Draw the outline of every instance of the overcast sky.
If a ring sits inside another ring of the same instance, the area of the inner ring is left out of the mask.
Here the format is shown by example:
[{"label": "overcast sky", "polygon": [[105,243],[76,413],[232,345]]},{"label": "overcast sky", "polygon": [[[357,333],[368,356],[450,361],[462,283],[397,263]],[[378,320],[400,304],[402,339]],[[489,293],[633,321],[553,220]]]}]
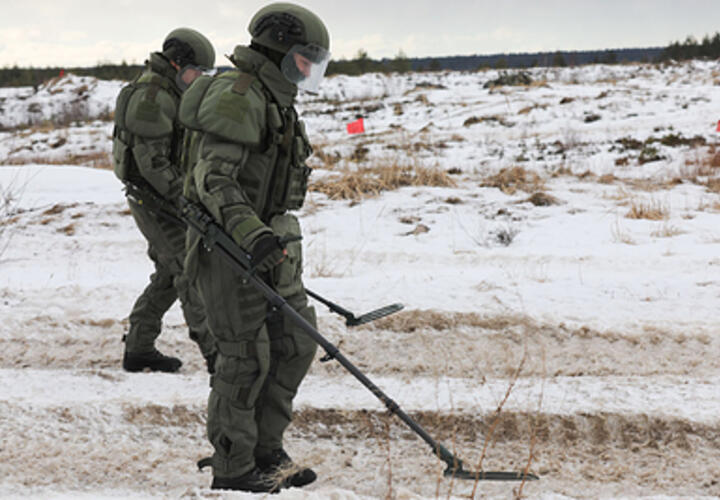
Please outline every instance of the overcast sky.
[{"label": "overcast sky", "polygon": [[[373,58],[394,57],[401,49],[411,57],[567,50],[662,46],[690,35],[700,38],[720,30],[720,0],[411,0],[302,0],[301,4],[311,9],[325,21],[331,35],[331,51],[334,58],[351,57],[364,48]],[[230,52],[235,45],[248,43],[247,25],[254,12],[269,2],[250,0],[0,0],[0,66],[85,66],[105,62],[142,63],[150,51],[158,50],[166,34],[176,27],[188,26],[203,32],[213,43],[219,56]]]}]

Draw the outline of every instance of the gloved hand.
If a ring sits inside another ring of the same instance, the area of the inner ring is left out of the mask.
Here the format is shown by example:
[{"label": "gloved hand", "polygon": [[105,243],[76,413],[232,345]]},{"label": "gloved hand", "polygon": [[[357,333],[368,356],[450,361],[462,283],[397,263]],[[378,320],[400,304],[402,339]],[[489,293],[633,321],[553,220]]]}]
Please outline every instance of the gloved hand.
[{"label": "gloved hand", "polygon": [[266,272],[283,262],[287,255],[287,251],[281,243],[277,236],[270,234],[264,234],[254,241],[250,252],[253,266],[260,272]]}]

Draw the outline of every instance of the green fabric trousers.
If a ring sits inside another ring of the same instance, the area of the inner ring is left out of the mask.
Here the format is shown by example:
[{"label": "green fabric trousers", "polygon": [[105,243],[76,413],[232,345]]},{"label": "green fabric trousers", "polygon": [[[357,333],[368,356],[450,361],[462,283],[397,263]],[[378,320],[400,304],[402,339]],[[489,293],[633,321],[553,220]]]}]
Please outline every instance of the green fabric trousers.
[{"label": "green fabric trousers", "polygon": [[205,314],[205,309],[197,292],[192,288],[183,272],[183,266],[185,255],[185,229],[150,212],[143,207],[129,201],[130,209],[138,227],[148,242],[148,254],[154,265],[155,271],[150,277],[150,282],[135,303],[129,317],[129,330],[125,338],[125,351],[139,353],[152,351],[161,330],[162,318],[178,297],[192,338],[198,345],[204,357],[215,351],[214,340],[208,329]]},{"label": "green fabric trousers", "polygon": [[[197,272],[197,285],[204,302],[208,305],[207,316],[210,329],[217,342],[218,356],[215,374],[212,378],[208,407],[207,433],[215,452],[212,458],[213,474],[217,477],[237,477],[255,467],[255,457],[269,454],[271,450],[282,447],[284,432],[292,418],[292,401],[315,356],[317,344],[298,327],[277,311],[272,311],[266,299],[240,276],[219,254],[196,244]],[[314,326],[316,321],[314,308],[307,305],[307,299],[301,279],[302,259],[300,242],[288,243],[288,258],[264,277],[289,304]],[[275,216],[270,224],[276,235],[300,234],[296,217],[289,215]]]}]

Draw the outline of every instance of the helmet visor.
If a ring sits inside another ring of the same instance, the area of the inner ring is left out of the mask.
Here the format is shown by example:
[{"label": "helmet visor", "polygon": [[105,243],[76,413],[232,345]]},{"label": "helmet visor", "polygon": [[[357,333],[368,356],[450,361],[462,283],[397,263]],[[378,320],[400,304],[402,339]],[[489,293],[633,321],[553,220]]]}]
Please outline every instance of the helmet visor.
[{"label": "helmet visor", "polygon": [[209,72],[207,69],[200,66],[190,64],[181,68],[177,73],[175,78],[176,84],[183,93],[194,81],[198,77]]},{"label": "helmet visor", "polygon": [[331,56],[329,52],[324,48],[314,44],[307,44],[305,45],[295,44],[287,53],[284,57],[281,64],[281,69],[285,77],[291,82],[296,84],[299,89],[306,91],[313,92],[317,91],[326,71]]}]

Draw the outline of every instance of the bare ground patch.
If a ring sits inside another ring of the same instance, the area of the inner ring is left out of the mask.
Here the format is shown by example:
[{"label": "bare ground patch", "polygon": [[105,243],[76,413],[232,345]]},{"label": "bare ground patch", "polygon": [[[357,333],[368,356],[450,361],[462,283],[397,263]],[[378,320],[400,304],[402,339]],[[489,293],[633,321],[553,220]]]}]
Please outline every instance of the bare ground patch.
[{"label": "bare ground patch", "polygon": [[140,406],[128,404],[124,408],[124,417],[127,422],[135,425],[154,426],[186,427],[191,426],[204,425],[206,417],[204,411],[199,411],[198,407],[191,407],[187,405],[174,405],[170,407],[159,405],[150,405]]},{"label": "bare ground patch", "polygon": [[[48,487],[54,491],[128,488],[147,494],[165,494],[182,498],[189,489],[200,488],[200,499],[209,493],[210,474],[197,472],[195,461],[211,452],[204,435],[204,401],[197,405],[167,408],[125,405],[121,415],[97,407],[21,408],[1,402],[3,445],[0,449],[0,475],[5,478],[3,488]],[[719,427],[695,424],[679,419],[643,415],[597,414],[562,415],[502,413],[481,466],[483,470],[520,470],[527,464],[532,435],[536,436],[531,470],[541,476],[541,481],[525,484],[523,492],[532,496],[553,492],[585,499],[600,496],[653,494],[671,491],[676,495],[720,495],[720,486],[714,479],[720,471]],[[382,496],[389,490],[401,488],[429,498],[469,494],[474,484],[442,478],[443,465],[425,444],[396,419],[383,412],[300,409],[286,434],[286,446],[296,461],[314,467],[320,479],[307,489],[311,491],[329,487],[349,489],[361,495]],[[477,466],[493,416],[461,413],[416,412],[412,416],[471,467]],[[513,499],[517,483],[481,483],[481,497]]]},{"label": "bare ground patch", "polygon": [[[720,347],[720,339],[703,333],[680,333],[653,329],[631,332],[601,331],[590,328],[540,322],[526,316],[506,315],[488,316],[475,313],[450,313],[431,310],[414,310],[401,312],[359,329],[337,329],[329,331],[329,337],[354,363],[375,373],[405,373],[415,375],[442,376],[458,374],[481,381],[487,377],[510,377],[524,356],[528,356],[520,376],[585,376],[683,374],[703,375],[715,373],[720,367],[720,361],[706,354]],[[342,369],[334,363],[315,363],[312,368],[315,373],[334,372]]]},{"label": "bare ground patch", "polygon": [[[488,316],[475,313],[452,313],[418,310],[401,312],[365,327],[348,329],[336,317],[320,317],[320,331],[360,368],[376,374],[398,374],[432,376],[455,376],[459,373],[479,381],[489,377],[509,377],[515,372],[523,356],[527,356],[520,377],[639,375],[710,375],[720,370],[720,359],[706,354],[720,350],[720,338],[702,333],[681,333],[650,329],[640,332],[599,331],[591,328],[542,323],[525,316],[502,315]],[[119,369],[124,345],[120,339],[126,330],[126,320],[107,318],[78,318],[68,321],[48,316],[41,316],[11,325],[0,339],[0,368],[66,369],[70,368]],[[158,340],[158,348],[183,360],[182,372],[189,373],[206,370],[198,347],[189,339],[185,325],[165,327]],[[320,349],[311,368],[312,374],[332,374],[344,371],[337,363],[321,363],[317,360],[325,353]],[[31,336],[21,333],[33,331]]]},{"label": "bare ground patch", "polygon": [[[439,440],[481,444],[489,435],[495,443],[524,442],[529,443],[534,434],[539,444],[563,448],[583,443],[592,446],[627,449],[636,452],[643,448],[658,450],[671,447],[686,451],[698,446],[720,451],[720,444],[717,440],[720,429],[717,425],[700,424],[677,418],[651,415],[628,415],[613,413],[563,415],[502,412],[497,419],[493,414],[478,415],[452,411],[447,412],[424,411],[409,413],[419,424],[433,433]],[[386,437],[399,440],[416,440],[417,436],[398,419],[386,412],[321,409],[301,409],[294,418],[293,431],[299,433],[313,433],[321,437],[342,436],[353,439],[376,439]]]},{"label": "bare ground patch", "polygon": [[[69,320],[47,316],[39,316],[17,324],[6,334],[0,337],[0,368],[67,369],[87,368],[94,369],[120,369],[124,348],[122,337],[127,329],[127,320],[107,318],[80,318]],[[205,364],[198,347],[189,337],[184,326],[166,326],[157,341],[157,346],[162,352],[180,357],[183,362],[182,372],[186,373],[206,370]],[[33,336],[13,332],[26,332],[32,330]]]},{"label": "bare ground patch", "polygon": [[447,330],[463,326],[475,327],[493,330],[498,330],[519,325],[528,324],[529,319],[521,316],[489,316],[476,313],[450,312],[445,312],[430,310],[405,310],[379,320],[361,328],[368,329],[383,329],[401,332],[410,333],[422,328],[431,328],[437,330]]}]

